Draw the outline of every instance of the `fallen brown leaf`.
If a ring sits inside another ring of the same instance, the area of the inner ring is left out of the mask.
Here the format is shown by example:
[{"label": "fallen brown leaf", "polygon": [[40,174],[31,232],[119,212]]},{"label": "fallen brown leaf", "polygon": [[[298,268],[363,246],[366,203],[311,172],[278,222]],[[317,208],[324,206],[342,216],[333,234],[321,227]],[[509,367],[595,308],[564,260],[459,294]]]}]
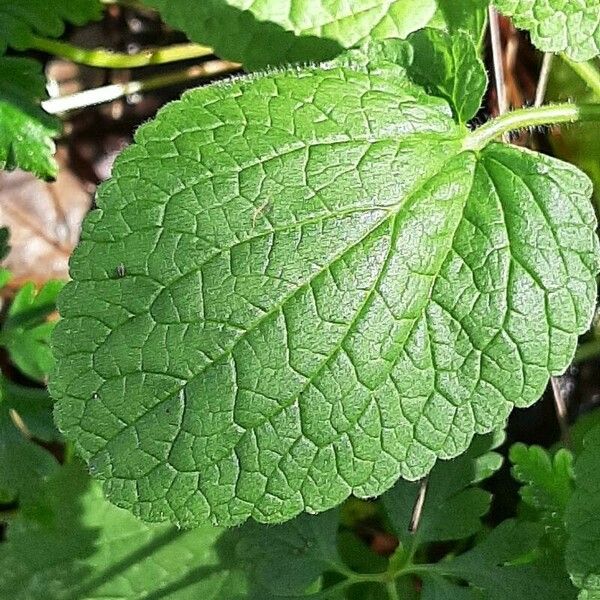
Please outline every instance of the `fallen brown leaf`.
[{"label": "fallen brown leaf", "polygon": [[14,274],[8,287],[19,287],[26,281],[34,281],[38,286],[51,279],[68,279],[68,260],[78,240],[82,220],[90,208],[91,194],[77,178],[66,167],[62,166],[57,181],[53,183],[40,181],[30,174],[21,171],[0,172],[0,226],[9,227],[11,252],[1,264]]}]

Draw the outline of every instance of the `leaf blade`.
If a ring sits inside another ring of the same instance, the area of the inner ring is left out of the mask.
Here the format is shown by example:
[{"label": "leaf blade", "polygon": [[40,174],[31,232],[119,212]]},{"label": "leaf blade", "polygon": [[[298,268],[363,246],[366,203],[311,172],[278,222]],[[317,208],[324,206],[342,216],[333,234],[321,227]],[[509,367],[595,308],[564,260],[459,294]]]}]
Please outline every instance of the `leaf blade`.
[{"label": "leaf blade", "polygon": [[103,479],[110,498],[144,518],[194,524],[209,517],[221,523],[236,524],[251,516],[260,521],[285,521],[302,511],[323,512],[353,494],[367,498],[384,492],[400,477],[417,480],[429,471],[437,458],[452,458],[465,450],[473,436],[501,426],[513,405],[526,406],[540,397],[550,374],[564,369],[573,355],[578,332],[590,325],[599,257],[588,180],[575,169],[552,159],[495,144],[478,154],[461,151],[465,130],[451,120],[449,106],[411,83],[402,68],[385,63],[368,66],[334,64],[194,90],[137,133],[135,144],[118,160],[114,179],[99,193],[98,210],[88,218],[59,307],[64,318],[53,337],[59,366],[52,381],[60,426]]}]

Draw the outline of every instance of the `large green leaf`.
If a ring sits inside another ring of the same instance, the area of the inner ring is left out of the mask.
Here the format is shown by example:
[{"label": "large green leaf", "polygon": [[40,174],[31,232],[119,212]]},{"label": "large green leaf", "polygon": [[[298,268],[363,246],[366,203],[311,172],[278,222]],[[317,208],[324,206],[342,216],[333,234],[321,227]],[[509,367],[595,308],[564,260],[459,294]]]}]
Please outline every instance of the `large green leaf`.
[{"label": "large green leaf", "polygon": [[566,555],[567,567],[574,582],[582,591],[579,597],[583,600],[597,600],[600,596],[600,425],[589,432],[585,439],[584,449],[575,462],[575,490],[567,508],[566,523],[568,538]]},{"label": "large green leaf", "polygon": [[438,458],[451,458],[465,451],[474,435],[500,427],[514,406],[527,406],[539,398],[551,373],[563,372],[573,355],[578,334],[588,328],[595,301],[599,255],[589,180],[574,167],[543,155],[496,143],[476,152],[463,149],[469,131],[452,121],[450,106],[411,83],[402,68],[384,62],[368,67],[332,64],[244,79],[191,91],[138,131],[135,143],[117,160],[112,180],[102,187],[71,263],[72,280],[63,291],[58,305],[64,318],[57,326],[53,342],[58,364],[52,383],[58,423],[104,482],[109,498],[144,518],[193,525],[210,518],[222,524],[240,523],[251,516],[260,521],[284,521],[303,511],[322,512],[350,496],[371,497],[388,490],[400,476],[414,481],[429,472]]},{"label": "large green leaf", "polygon": [[[58,37],[63,34],[65,23],[81,25],[91,20],[100,18],[102,11],[102,0],[0,0],[0,53],[5,52],[7,45],[21,50],[29,47],[32,35],[38,34],[51,37]],[[4,80],[0,76],[0,81]]]},{"label": "large green leaf", "polygon": [[410,33],[425,26],[436,10],[436,0],[289,0],[285,2],[278,0],[143,0],[146,4],[159,10],[162,17],[171,25],[184,31],[192,40],[212,45],[223,58],[241,61],[250,70],[270,65],[330,58],[341,50],[371,39],[406,37]]},{"label": "large green leaf", "polygon": [[46,95],[45,86],[45,78],[38,63],[30,59],[0,56],[0,169],[13,169],[18,167],[31,172],[40,177],[50,179],[56,176],[58,168],[53,158],[55,147],[52,138],[60,132],[60,123],[43,111],[39,104]]},{"label": "large green leaf", "polygon": [[482,528],[481,518],[488,512],[492,495],[475,484],[489,477],[502,466],[502,456],[492,450],[504,441],[501,434],[476,437],[467,452],[453,460],[436,464],[429,477],[428,488],[416,539],[408,530],[419,489],[419,484],[401,480],[388,492],[383,496],[383,501],[395,531],[402,543],[408,545],[447,540],[457,540],[474,534]]},{"label": "large green leaf", "polygon": [[600,0],[494,0],[494,3],[502,13],[511,17],[517,27],[530,31],[533,43],[541,50],[548,52],[563,52],[576,61],[588,60],[600,54]]}]

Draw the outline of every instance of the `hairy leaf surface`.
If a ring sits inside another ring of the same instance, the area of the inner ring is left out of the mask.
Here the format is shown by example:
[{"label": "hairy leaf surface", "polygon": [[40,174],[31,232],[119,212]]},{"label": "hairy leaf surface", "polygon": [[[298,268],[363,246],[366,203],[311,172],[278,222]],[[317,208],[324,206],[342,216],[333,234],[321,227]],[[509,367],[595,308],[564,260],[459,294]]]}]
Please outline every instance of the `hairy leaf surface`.
[{"label": "hairy leaf surface", "polygon": [[566,524],[568,538],[566,554],[567,568],[575,584],[581,589],[580,600],[597,600],[600,596],[600,426],[596,426],[586,435],[584,449],[575,462],[575,490],[567,509]]},{"label": "hairy leaf surface", "polygon": [[49,180],[56,176],[58,167],[53,158],[55,147],[52,138],[60,132],[60,123],[43,111],[39,105],[40,101],[46,96],[45,85],[45,78],[38,63],[29,59],[0,56],[0,169],[9,169],[19,168],[32,172],[37,176]]},{"label": "hairy leaf surface", "polygon": [[516,26],[529,31],[533,42],[543,52],[564,52],[575,61],[586,61],[600,54],[600,0],[493,0],[501,12],[512,18]]},{"label": "hairy leaf surface", "polygon": [[437,458],[451,458],[466,450],[473,436],[500,427],[514,406],[527,406],[539,398],[551,373],[563,372],[572,357],[578,334],[588,327],[594,305],[599,257],[589,180],[575,168],[552,158],[496,143],[477,153],[462,150],[467,130],[453,121],[449,105],[410,82],[403,69],[385,62],[368,67],[334,64],[244,79],[191,91],[138,131],[135,143],[117,161],[112,180],[99,191],[98,209],[89,216],[71,265],[73,281],[62,292],[54,345],[58,366],[52,381],[60,426],[103,480],[110,499],[146,519],[197,525],[209,517],[220,524],[237,524],[251,516],[260,521],[285,521],[302,511],[323,512],[353,494],[366,498],[384,493],[400,476],[415,481],[430,471]]},{"label": "hairy leaf surface", "polygon": [[256,69],[264,66],[331,58],[342,50],[369,40],[404,37],[426,25],[436,10],[435,0],[320,0],[261,0],[143,0],[146,4],[159,10],[162,17],[171,25],[184,31],[192,40],[213,46],[221,57],[242,62],[248,69]]}]

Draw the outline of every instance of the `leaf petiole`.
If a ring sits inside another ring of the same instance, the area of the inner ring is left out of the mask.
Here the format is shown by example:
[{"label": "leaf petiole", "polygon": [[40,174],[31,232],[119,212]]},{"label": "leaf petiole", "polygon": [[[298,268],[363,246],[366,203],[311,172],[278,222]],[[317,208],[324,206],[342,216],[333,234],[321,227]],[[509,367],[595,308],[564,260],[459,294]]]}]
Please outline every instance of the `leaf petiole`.
[{"label": "leaf petiole", "polygon": [[135,54],[129,54],[114,52],[103,48],[87,49],[57,40],[32,35],[28,42],[31,48],[41,51],[81,64],[94,67],[120,69],[135,68],[170,63],[185,60],[206,57],[213,54],[212,48],[195,44],[178,44],[163,48],[157,48],[142,50]]},{"label": "leaf petiole", "polygon": [[490,121],[475,130],[465,139],[464,149],[477,151],[483,149],[488,143],[509,132],[538,126],[550,126],[565,123],[574,123],[580,121],[600,121],[600,104],[588,104],[560,103],[515,110],[504,114]]}]

